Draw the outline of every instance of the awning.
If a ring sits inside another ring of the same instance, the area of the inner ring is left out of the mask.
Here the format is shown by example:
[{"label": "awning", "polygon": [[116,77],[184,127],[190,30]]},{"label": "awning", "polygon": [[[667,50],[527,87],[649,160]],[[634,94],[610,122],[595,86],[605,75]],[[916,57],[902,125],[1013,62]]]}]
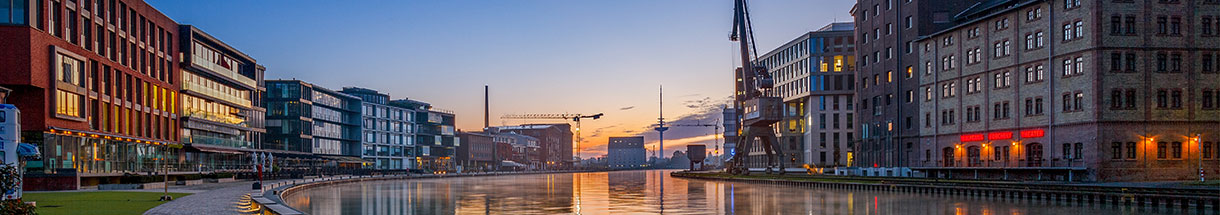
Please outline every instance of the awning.
[{"label": "awning", "polygon": [[202,144],[191,144],[186,148],[190,151],[194,151],[212,153],[237,154],[247,154],[256,150],[249,149],[235,148],[229,147],[208,145]]},{"label": "awning", "polygon": [[342,163],[362,163],[366,162],[366,161],[358,157],[342,156],[330,156],[322,155],[319,157],[321,157],[328,160],[333,160]]}]

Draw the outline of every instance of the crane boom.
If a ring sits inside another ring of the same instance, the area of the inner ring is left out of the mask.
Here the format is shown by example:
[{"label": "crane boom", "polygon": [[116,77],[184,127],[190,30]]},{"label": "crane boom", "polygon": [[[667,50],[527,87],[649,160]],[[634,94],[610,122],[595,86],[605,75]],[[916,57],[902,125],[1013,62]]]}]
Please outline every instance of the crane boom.
[{"label": "crane boom", "polygon": [[562,114],[546,114],[548,113],[540,114],[535,113],[533,114],[508,114],[501,116],[501,119],[514,119],[537,120],[573,120],[576,124],[576,130],[573,135],[576,137],[576,156],[578,160],[580,158],[580,154],[582,138],[580,134],[581,126],[581,119],[598,119],[605,115],[604,113],[600,113],[589,115],[564,113]]},{"label": "crane boom", "polygon": [[734,21],[730,40],[739,42],[741,67],[736,68],[734,105],[737,112],[733,119],[741,128],[736,151],[726,169],[729,173],[738,174],[748,174],[749,171],[745,164],[752,144],[758,139],[767,158],[766,170],[769,174],[773,168],[778,168],[780,174],[784,174],[784,166],[782,162],[776,162],[783,156],[782,147],[777,147],[778,141],[772,125],[781,119],[781,99],[767,95],[774,86],[774,81],[767,68],[759,64],[755,64],[752,59],[757,59],[747,1],[743,0],[734,0]]}]

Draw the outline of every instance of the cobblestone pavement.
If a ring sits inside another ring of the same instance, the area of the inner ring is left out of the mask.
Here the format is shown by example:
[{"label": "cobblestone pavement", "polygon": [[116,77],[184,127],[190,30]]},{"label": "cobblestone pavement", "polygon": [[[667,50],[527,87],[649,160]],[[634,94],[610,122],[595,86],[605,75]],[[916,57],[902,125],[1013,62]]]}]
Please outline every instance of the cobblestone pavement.
[{"label": "cobblestone pavement", "polygon": [[251,181],[239,181],[237,182],[215,184],[206,184],[180,188],[170,188],[171,192],[179,191],[194,194],[186,196],[158,206],[145,212],[144,214],[155,215],[200,214],[216,215],[229,214],[253,214],[247,210],[249,203],[249,199],[247,194],[257,192],[257,190],[251,190]]}]

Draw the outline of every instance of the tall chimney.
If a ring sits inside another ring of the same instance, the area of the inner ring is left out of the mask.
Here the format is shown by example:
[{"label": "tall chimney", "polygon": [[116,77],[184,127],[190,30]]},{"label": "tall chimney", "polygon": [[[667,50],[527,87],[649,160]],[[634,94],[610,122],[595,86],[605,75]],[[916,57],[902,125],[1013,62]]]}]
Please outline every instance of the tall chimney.
[{"label": "tall chimney", "polygon": [[484,131],[488,128],[490,128],[489,121],[489,86],[485,84],[485,96],[484,94],[485,99],[484,104],[485,108],[484,121]]}]

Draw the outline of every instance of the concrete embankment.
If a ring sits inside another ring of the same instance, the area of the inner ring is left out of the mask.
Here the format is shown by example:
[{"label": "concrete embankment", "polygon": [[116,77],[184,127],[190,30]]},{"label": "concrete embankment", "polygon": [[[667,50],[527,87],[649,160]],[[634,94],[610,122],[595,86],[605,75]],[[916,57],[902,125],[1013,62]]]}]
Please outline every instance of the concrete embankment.
[{"label": "concrete embankment", "polygon": [[1056,184],[1033,182],[1009,182],[925,179],[921,178],[886,178],[802,175],[763,175],[757,174],[745,176],[716,173],[683,172],[671,172],[672,177],[695,179],[782,185],[826,189],[860,190],[882,192],[903,192],[934,196],[954,195],[971,197],[1033,201],[1060,204],[1092,205],[1099,204],[1159,208],[1179,207],[1183,211],[1194,210],[1200,213],[1209,210],[1220,211],[1220,191],[1216,187],[1200,188],[1180,188],[1104,186],[1085,184]]}]

